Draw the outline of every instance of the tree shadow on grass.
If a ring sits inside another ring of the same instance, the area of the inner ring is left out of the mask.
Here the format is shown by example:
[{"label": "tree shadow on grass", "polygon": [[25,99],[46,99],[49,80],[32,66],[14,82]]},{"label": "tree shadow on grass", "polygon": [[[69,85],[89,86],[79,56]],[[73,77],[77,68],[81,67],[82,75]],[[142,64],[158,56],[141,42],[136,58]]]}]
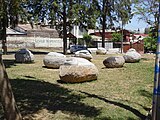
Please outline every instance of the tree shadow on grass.
[{"label": "tree shadow on grass", "polygon": [[13,59],[3,59],[3,62],[5,66],[5,68],[11,68],[12,66],[16,66],[16,64],[34,64],[34,62],[27,62],[29,63],[25,62],[27,63],[17,62]]},{"label": "tree shadow on grass", "polygon": [[74,115],[83,115],[87,117],[95,117],[100,114],[100,110],[99,110],[92,106],[89,106],[81,102],[80,101],[85,97],[79,94],[78,95],[73,93],[72,92],[72,91],[66,88],[61,87],[60,85],[48,83],[48,82],[34,80],[18,79],[12,79],[11,82],[12,87],[16,100],[19,109],[20,109],[22,116],[26,116],[32,114],[33,114],[42,109],[46,109],[52,112],[52,113],[56,113],[59,110],[66,112],[68,112]]},{"label": "tree shadow on grass", "polygon": [[153,99],[152,98],[152,93],[148,92],[150,91],[142,90],[137,91],[141,94],[140,95],[144,96],[145,97]]},{"label": "tree shadow on grass", "polygon": [[15,60],[11,59],[3,59],[3,62],[5,66],[5,68],[11,68],[11,66],[16,66],[16,64]]},{"label": "tree shadow on grass", "polygon": [[[112,104],[119,107],[123,108],[131,112],[141,119],[141,120],[145,120],[147,116],[144,115],[134,108],[130,107],[132,106],[125,105],[125,104],[114,101],[109,100],[107,99],[94,94],[86,93],[88,92],[79,91],[79,92],[84,94],[88,96],[89,97],[97,98],[98,99],[110,104]],[[133,119],[129,118],[127,119],[131,120]]]},{"label": "tree shadow on grass", "polygon": [[[149,99],[152,100],[153,94],[148,91],[147,91],[143,89],[144,90],[139,90],[138,92],[140,95]],[[150,112],[151,108],[150,106],[150,108],[143,106],[143,107],[146,111]]]}]

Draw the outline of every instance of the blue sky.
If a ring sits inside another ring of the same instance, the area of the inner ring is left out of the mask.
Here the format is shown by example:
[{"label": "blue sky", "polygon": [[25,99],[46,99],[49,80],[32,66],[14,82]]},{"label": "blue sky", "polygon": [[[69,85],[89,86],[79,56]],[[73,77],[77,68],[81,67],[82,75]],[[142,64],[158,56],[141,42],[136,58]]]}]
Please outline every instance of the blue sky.
[{"label": "blue sky", "polygon": [[144,29],[147,27],[149,27],[149,25],[143,21],[141,19],[140,22],[136,16],[134,16],[131,21],[132,22],[126,25],[125,26],[124,28],[128,30],[138,30],[139,27],[140,32],[144,32]]}]

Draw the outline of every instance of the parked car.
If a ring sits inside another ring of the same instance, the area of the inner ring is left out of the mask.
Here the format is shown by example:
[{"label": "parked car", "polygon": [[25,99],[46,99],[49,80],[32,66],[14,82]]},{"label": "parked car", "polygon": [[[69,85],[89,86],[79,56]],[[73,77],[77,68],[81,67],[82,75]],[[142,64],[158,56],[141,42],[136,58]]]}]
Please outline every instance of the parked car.
[{"label": "parked car", "polygon": [[73,53],[74,53],[80,50],[87,50],[87,47],[86,47],[82,45],[72,45],[70,48],[70,52]]}]

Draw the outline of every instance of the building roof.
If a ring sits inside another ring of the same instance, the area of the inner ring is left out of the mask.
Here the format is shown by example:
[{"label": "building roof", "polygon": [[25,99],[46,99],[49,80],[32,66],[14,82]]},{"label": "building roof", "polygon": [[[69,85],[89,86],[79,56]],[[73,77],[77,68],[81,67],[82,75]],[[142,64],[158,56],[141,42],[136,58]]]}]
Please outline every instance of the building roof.
[{"label": "building roof", "polygon": [[43,30],[51,31],[55,31],[55,29],[52,29],[45,26],[35,25],[34,25],[33,29],[32,28],[30,24],[18,24],[18,28],[19,27],[27,31],[29,30]]},{"label": "building roof", "polygon": [[20,32],[10,28],[7,28],[6,30],[6,34],[9,35],[26,35],[26,33],[24,32]]},{"label": "building roof", "polygon": [[59,38],[59,34],[57,30],[50,28],[48,27],[50,26],[46,26],[34,25],[33,30],[30,24],[18,24],[18,25],[15,29],[18,31],[22,32],[26,32],[28,37],[48,37],[55,38]]}]

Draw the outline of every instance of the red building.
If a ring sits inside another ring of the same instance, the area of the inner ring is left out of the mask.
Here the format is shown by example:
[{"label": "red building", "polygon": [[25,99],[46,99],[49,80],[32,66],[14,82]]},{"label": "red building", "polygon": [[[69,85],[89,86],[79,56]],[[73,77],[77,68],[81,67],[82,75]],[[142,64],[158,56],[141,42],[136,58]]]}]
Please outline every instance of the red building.
[{"label": "red building", "polygon": [[[129,37],[130,39],[131,33],[129,31],[124,29],[123,32],[123,41],[125,42],[129,42]],[[106,31],[105,34],[105,40],[108,41],[112,41],[112,34],[116,31]],[[91,35],[93,35],[101,37],[102,36],[102,32],[95,32],[90,34]],[[118,32],[118,33],[122,33],[122,30],[121,30],[119,31]]]},{"label": "red building", "polygon": [[[133,34],[133,33],[129,31],[124,29],[123,32],[123,52],[127,52],[128,49],[132,48],[136,49],[136,51],[140,53],[144,53],[144,47],[143,38],[144,38],[148,35],[144,34]],[[110,41],[111,43],[112,39],[112,33],[116,32],[114,31],[106,31],[105,34],[105,42],[109,42]],[[114,42],[113,44],[113,48],[121,48],[121,42]],[[102,36],[102,32],[100,31],[97,32],[96,30],[95,32],[90,34],[91,35],[99,36],[100,37]],[[122,33],[122,30],[119,30],[118,33]]]}]

